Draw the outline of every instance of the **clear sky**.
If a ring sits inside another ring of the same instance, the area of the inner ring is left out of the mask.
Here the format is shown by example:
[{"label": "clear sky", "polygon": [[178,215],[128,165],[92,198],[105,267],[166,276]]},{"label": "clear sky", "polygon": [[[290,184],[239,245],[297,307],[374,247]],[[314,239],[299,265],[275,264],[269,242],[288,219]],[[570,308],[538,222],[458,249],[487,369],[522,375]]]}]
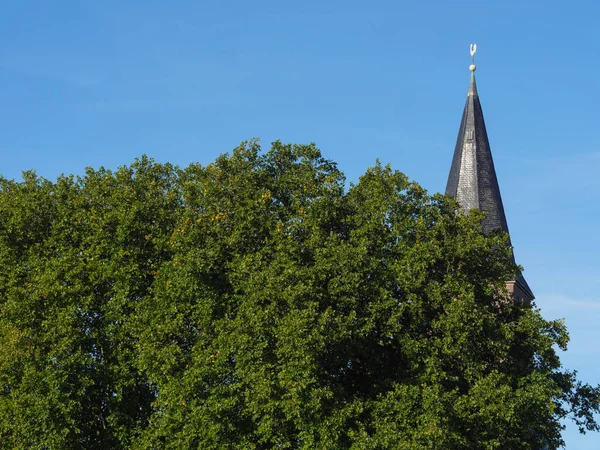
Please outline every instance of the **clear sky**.
[{"label": "clear sky", "polygon": [[[600,384],[600,237],[600,126],[600,60],[598,50],[600,3],[592,1],[351,1],[105,0],[7,1],[0,2],[0,174],[18,179],[22,170],[31,169],[52,180],[62,173],[81,174],[85,166],[116,168],[145,153],[159,160],[185,165],[195,160],[206,164],[246,139],[259,136],[266,148],[274,139],[299,143],[316,142],[325,156],[336,161],[352,182],[379,158],[434,192],[444,191],[469,80],[469,43],[477,42],[477,82],[516,256],[546,318],[565,318],[572,337],[569,351],[562,356],[565,366],[578,370],[582,379]],[[600,449],[600,435],[579,436],[570,428],[566,433],[567,449]]]}]

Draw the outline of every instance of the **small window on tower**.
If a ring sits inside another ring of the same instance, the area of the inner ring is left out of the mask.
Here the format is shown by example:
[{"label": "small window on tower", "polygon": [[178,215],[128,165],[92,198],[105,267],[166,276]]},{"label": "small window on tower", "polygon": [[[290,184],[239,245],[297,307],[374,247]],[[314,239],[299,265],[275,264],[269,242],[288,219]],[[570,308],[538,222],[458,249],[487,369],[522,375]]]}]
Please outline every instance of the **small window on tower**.
[{"label": "small window on tower", "polygon": [[473,140],[474,134],[474,133],[472,129],[468,130],[467,130],[466,134],[467,140]]}]

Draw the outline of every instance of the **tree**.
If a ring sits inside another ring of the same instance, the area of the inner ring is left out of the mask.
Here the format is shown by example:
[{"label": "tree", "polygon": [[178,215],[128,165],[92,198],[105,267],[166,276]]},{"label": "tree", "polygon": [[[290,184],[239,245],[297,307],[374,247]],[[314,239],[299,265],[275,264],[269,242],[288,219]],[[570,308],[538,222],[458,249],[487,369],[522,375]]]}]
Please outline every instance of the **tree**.
[{"label": "tree", "polygon": [[576,374],[562,369],[555,347],[565,349],[569,337],[561,321],[544,321],[538,310],[512,301],[501,287],[517,273],[504,234],[482,235],[480,213],[461,214],[452,198],[429,194],[402,174],[377,164],[346,190],[343,174],[312,145],[274,145],[264,154],[253,140],[205,167],[195,164],[183,169],[144,158],[115,172],[88,169],[84,177],[60,177],[55,184],[26,172],[23,182],[3,180],[0,191],[0,436],[7,447],[49,449],[76,448],[197,448],[520,449],[561,446],[561,419],[570,416],[585,430],[599,430],[593,414],[599,411],[600,389],[578,382]]}]

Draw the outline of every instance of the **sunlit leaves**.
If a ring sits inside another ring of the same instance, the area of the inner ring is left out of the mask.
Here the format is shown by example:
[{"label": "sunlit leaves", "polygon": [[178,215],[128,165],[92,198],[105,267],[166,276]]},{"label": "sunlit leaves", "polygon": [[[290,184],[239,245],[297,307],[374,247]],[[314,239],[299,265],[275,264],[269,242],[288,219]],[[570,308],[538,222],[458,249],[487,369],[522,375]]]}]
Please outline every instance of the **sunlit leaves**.
[{"label": "sunlit leaves", "polygon": [[144,448],[148,449],[225,448],[487,449],[556,447],[560,442],[560,418],[571,414],[583,429],[598,429],[592,414],[598,410],[598,389],[578,382],[572,373],[562,370],[555,347],[564,348],[569,338],[562,322],[546,322],[536,310],[512,302],[503,291],[504,283],[517,273],[503,234],[482,235],[479,214],[456,214],[456,203],[440,195],[431,196],[404,175],[378,163],[347,189],[342,173],[312,145],[285,145],[277,141],[266,153],[252,140],[205,166],[194,164],[182,169],[143,158],[116,171],[88,169],[83,177],[62,177],[53,183],[26,172],[23,182],[0,180],[0,437],[7,448]]}]

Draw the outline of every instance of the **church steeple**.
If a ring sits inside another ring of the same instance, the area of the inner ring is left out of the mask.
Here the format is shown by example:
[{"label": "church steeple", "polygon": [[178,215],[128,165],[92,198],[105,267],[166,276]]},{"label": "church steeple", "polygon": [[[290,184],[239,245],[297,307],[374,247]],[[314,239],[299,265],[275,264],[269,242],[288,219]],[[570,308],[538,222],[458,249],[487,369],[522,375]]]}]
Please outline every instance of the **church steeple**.
[{"label": "church steeple", "polygon": [[[499,228],[508,233],[508,228],[486,129],[482,110],[476,86],[474,56],[476,49],[476,45],[471,45],[471,55],[473,59],[470,69],[471,77],[466,103],[464,109],[446,189],[446,193],[454,197],[464,210],[477,209],[485,212],[486,216],[482,223],[483,231],[487,233]],[[510,282],[508,288],[516,297],[525,301],[531,301],[534,297],[524,278],[520,276],[515,280]]]}]

